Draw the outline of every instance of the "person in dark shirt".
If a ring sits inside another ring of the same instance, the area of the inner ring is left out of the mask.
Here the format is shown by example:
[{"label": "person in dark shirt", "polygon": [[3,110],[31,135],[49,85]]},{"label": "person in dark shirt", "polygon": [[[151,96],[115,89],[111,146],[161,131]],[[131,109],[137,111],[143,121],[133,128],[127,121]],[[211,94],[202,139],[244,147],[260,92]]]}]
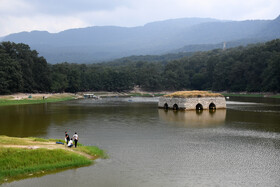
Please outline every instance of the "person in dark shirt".
[{"label": "person in dark shirt", "polygon": [[69,134],[68,135],[67,131],[65,131],[65,139],[66,145],[67,145],[70,139]]}]

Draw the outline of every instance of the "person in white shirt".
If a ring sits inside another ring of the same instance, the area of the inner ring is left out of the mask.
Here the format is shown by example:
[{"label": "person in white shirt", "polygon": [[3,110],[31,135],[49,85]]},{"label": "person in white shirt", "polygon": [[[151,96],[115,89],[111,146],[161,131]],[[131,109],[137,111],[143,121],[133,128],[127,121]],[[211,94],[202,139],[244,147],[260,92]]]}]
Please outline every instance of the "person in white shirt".
[{"label": "person in white shirt", "polygon": [[72,148],[71,147],[73,146],[73,142],[72,137],[68,143],[68,147]]},{"label": "person in white shirt", "polygon": [[79,138],[78,139],[78,135],[75,131],[75,135],[74,133],[73,137],[75,145],[75,149],[77,147],[77,143]]}]

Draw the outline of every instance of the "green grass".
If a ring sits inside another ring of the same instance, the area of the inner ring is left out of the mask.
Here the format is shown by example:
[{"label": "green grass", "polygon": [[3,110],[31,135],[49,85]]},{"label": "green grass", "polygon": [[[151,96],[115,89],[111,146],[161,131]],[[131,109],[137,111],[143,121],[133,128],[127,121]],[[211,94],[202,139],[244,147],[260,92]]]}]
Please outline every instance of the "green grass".
[{"label": "green grass", "polygon": [[147,97],[152,95],[150,94],[146,94],[136,93],[132,93],[127,96],[138,97],[145,97],[146,96]]},{"label": "green grass", "polygon": [[155,97],[166,95],[164,94],[151,94],[147,93],[143,94],[141,93],[131,93],[127,96],[140,97],[152,97],[157,96]]},{"label": "green grass", "polygon": [[42,138],[32,137],[28,137],[28,139],[29,139],[36,142],[49,142],[50,140]]},{"label": "green grass", "polygon": [[[78,142],[77,146],[78,147],[72,150],[77,151],[83,152],[92,156],[102,158],[108,158],[107,154],[102,150],[95,146],[85,146],[82,144]],[[48,139],[33,137],[29,137],[27,138],[33,141],[42,142],[62,142],[64,143],[65,141],[61,139]],[[0,139],[1,141],[1,137],[0,135]],[[19,139],[21,139],[20,137]]]},{"label": "green grass", "polygon": [[5,145],[27,145],[31,144],[29,143],[24,139],[22,138],[10,137],[2,135],[0,135],[0,144]]},{"label": "green grass", "polygon": [[230,96],[243,97],[260,97],[275,98],[280,98],[280,95],[279,94],[273,95],[266,95],[265,93],[263,94],[252,94],[248,93],[244,94],[232,93],[223,93],[221,94],[225,96],[225,97],[229,96],[230,98]]},{"label": "green grass", "polygon": [[167,94],[154,94],[154,96],[158,97],[166,95]]},{"label": "green grass", "polygon": [[[35,149],[19,148],[15,148],[1,147],[7,145],[22,145],[26,146],[33,145],[41,146],[56,145],[54,144],[49,144],[49,142],[64,142],[64,140],[58,139],[46,139],[34,137],[21,138],[15,137],[10,137],[2,135],[1,134],[0,139],[0,184],[4,182],[20,179],[28,177],[32,174],[32,176],[38,176],[62,169],[85,166],[94,162],[91,159],[102,158],[108,158],[105,152],[97,147],[93,146],[85,146],[79,143],[77,148],[69,148],[62,146],[60,149],[59,145],[56,149],[47,149],[43,148]],[[82,155],[81,153],[85,153],[94,157],[90,159]]]},{"label": "green grass", "polygon": [[43,171],[53,171],[58,169],[75,167],[89,165],[93,162],[92,161],[83,156],[65,150],[59,149],[50,150],[46,149],[40,149],[32,150],[28,149],[12,148],[0,148],[0,184],[4,182],[20,178],[27,177],[31,174],[35,176]]},{"label": "green grass", "polygon": [[230,96],[243,97],[264,97],[264,94],[240,94],[226,93],[222,93],[222,95],[226,96]]},{"label": "green grass", "polygon": [[0,99],[0,106],[13,105],[31,104],[50,103],[53,102],[57,102],[69,100],[75,99],[73,98],[75,97],[71,97],[67,96],[69,97],[57,98],[49,98],[42,100],[44,99],[30,99],[14,100],[4,99]]},{"label": "green grass", "polygon": [[108,158],[107,154],[102,150],[95,146],[86,146],[80,145],[80,146],[78,145],[76,149],[73,150],[77,150],[88,154],[95,157],[104,158]]},{"label": "green grass", "polygon": [[275,96],[271,96],[271,98],[280,98],[280,95],[273,95]]},{"label": "green grass", "polygon": [[58,142],[56,141],[64,142],[64,140],[58,139],[47,139],[35,137],[20,138],[16,137],[9,137],[4,135],[0,135],[0,146],[1,144],[4,145],[33,145],[37,143],[35,142]]}]

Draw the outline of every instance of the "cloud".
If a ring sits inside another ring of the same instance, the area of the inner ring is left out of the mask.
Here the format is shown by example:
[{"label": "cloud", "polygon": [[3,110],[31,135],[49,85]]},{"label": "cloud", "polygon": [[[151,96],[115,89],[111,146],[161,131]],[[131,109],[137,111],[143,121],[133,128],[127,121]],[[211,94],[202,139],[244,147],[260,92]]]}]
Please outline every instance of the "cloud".
[{"label": "cloud", "polygon": [[92,11],[80,14],[80,18],[87,22],[88,24],[99,25],[108,25],[131,26],[143,25],[148,22],[169,19],[188,17],[207,17],[228,20],[262,19],[274,19],[280,12],[280,1],[276,0],[227,0],[228,1],[220,0],[171,0],[142,0],[140,1],[131,1],[123,6],[115,7],[115,10],[106,10]]},{"label": "cloud", "polygon": [[149,22],[161,20],[188,17],[207,17],[228,20],[263,19],[272,19],[277,17],[280,13],[280,0],[140,0],[51,0],[44,1],[32,0],[0,0],[0,26],[1,24],[0,36],[6,35],[11,33],[23,31],[38,30],[46,30],[50,32],[56,32],[70,28],[101,25],[136,26],[143,25]]},{"label": "cloud", "polygon": [[83,12],[87,12],[105,10],[113,10],[118,7],[128,3],[127,2],[123,0],[70,0],[46,0],[40,1],[36,0],[19,0],[21,1],[26,4],[36,7],[36,12],[43,14],[60,15],[69,15],[78,13]]},{"label": "cloud", "polygon": [[7,16],[3,17],[0,17],[0,24],[4,22],[6,22],[5,27],[1,29],[1,32],[5,34],[6,33],[11,33],[11,31],[17,31],[19,32],[24,31],[41,30],[45,30],[51,32],[57,32],[71,28],[77,28],[89,26],[84,22],[81,20],[74,17],[68,17],[70,16],[65,17],[61,16],[62,17],[50,16],[46,17],[45,15],[37,15],[37,16],[31,19],[30,17],[21,17],[19,18]]},{"label": "cloud", "polygon": [[7,15],[19,16],[23,14],[25,14],[29,12],[33,12],[35,9],[35,8],[24,1],[22,0],[0,0],[0,13],[1,17]]}]

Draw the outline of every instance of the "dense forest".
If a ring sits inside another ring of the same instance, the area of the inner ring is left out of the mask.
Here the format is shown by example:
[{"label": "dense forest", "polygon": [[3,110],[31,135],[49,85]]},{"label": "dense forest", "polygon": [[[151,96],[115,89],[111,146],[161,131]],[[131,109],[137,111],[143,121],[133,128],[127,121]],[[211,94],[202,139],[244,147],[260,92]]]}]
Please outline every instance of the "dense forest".
[{"label": "dense forest", "polygon": [[174,53],[170,58],[165,55],[162,61],[160,57],[149,59],[149,56],[142,58],[126,58],[116,61],[106,63],[94,64],[70,64],[66,62],[52,65],[48,63],[43,57],[39,57],[35,50],[31,50],[29,46],[21,43],[17,44],[9,42],[2,42],[0,45],[0,94],[6,94],[20,92],[67,92],[90,91],[127,91],[133,89],[136,85],[147,91],[176,90],[194,90],[233,91],[262,92],[280,92],[280,39],[263,44],[259,44],[246,47],[241,47],[224,50],[218,49],[206,52],[199,52],[174,60],[166,60],[169,59],[174,59]]}]

